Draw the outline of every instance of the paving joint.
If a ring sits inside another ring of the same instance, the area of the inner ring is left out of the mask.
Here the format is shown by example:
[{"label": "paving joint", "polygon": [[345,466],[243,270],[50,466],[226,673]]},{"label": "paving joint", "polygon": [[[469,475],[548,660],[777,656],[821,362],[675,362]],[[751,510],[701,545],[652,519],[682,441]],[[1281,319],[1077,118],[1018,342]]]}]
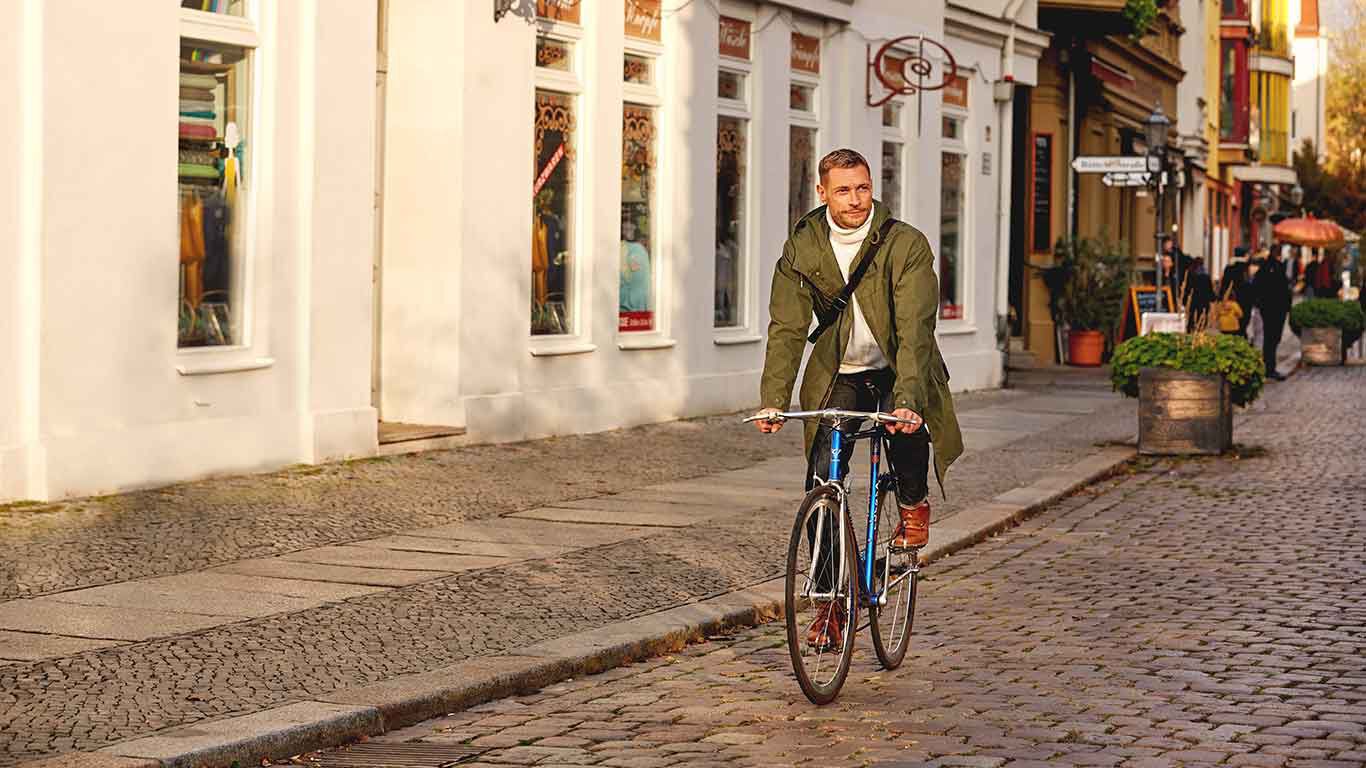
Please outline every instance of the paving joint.
[{"label": "paving joint", "polygon": [[[782,615],[782,579],[773,579],[742,589],[591,630],[534,644],[515,653],[473,658],[432,670],[398,677],[244,715],[172,728],[154,735],[123,741],[93,752],[74,752],[23,764],[23,768],[181,768],[247,765],[356,741],[500,698],[536,690],[567,679],[585,676],[658,655],[675,652],[714,633],[764,623]],[[1073,492],[1111,474],[1137,456],[1133,446],[1110,446],[1075,464],[1045,473],[1031,485],[1013,489],[937,522],[921,558],[927,563],[941,559],[1003,531]]]}]

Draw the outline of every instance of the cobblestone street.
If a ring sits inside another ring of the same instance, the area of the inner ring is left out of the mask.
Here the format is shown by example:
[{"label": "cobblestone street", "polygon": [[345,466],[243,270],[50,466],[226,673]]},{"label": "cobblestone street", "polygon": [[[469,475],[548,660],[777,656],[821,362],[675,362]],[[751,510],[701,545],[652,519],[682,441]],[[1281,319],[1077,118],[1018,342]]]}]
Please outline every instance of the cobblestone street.
[{"label": "cobblestone street", "polygon": [[921,592],[916,635],[904,667],[890,673],[877,668],[865,633],[842,697],[824,709],[808,705],[791,676],[780,623],[689,647],[684,652],[486,705],[381,737],[387,741],[428,740],[485,746],[484,764],[651,766],[684,765],[812,765],[1107,766],[1220,765],[1332,767],[1366,766],[1366,468],[1366,367],[1308,370],[1270,390],[1237,424],[1242,457],[1138,462],[1129,472],[1074,495],[1016,529],[933,565]]},{"label": "cobblestone street", "polygon": [[[185,484],[166,489],[58,504],[56,510],[11,509],[1,520],[8,594],[23,599],[0,600],[0,767],[55,753],[93,749],[178,726],[244,714],[584,631],[756,584],[779,574],[793,500],[800,496],[800,469],[775,480],[793,494],[744,508],[705,499],[680,507],[708,525],[575,526],[513,518],[546,503],[626,493],[593,503],[622,505],[634,489],[800,455],[799,429],[765,439],[730,415],[597,435],[476,448]],[[1094,455],[1097,445],[1131,438],[1135,411],[1093,373],[1021,381],[1020,389],[963,395],[959,401],[970,450],[948,476],[949,501],[936,506],[937,519],[1033,481],[1040,472]],[[499,545],[470,540],[472,527],[507,524],[519,522],[525,554],[513,560],[470,556],[466,552]],[[607,530],[570,548],[559,538],[567,528]],[[456,575],[425,570],[461,558],[470,562]],[[374,577],[412,577],[375,588]]]}]

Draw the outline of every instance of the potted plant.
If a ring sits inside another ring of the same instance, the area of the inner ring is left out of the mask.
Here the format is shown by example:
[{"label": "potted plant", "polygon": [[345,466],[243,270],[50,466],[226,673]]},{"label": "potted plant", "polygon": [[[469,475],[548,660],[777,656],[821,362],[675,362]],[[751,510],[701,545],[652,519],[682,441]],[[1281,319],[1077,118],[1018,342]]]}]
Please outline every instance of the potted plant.
[{"label": "potted plant", "polygon": [[1038,268],[1049,293],[1050,312],[1056,326],[1068,328],[1068,364],[1083,366],[1098,366],[1103,362],[1106,340],[1113,332],[1121,317],[1130,279],[1131,260],[1122,244],[1101,238],[1060,239],[1054,247],[1054,264]]},{"label": "potted plant", "polygon": [[1358,303],[1333,299],[1308,299],[1292,307],[1290,314],[1290,328],[1301,338],[1302,358],[1309,365],[1326,366],[1341,365],[1345,360],[1345,352],[1361,337],[1366,321],[1362,308]]},{"label": "potted plant", "polygon": [[1232,335],[1154,333],[1129,339],[1118,346],[1111,361],[1113,388],[1128,396],[1139,398],[1139,452],[1145,454],[1220,454],[1232,446],[1232,406],[1247,406],[1259,396],[1266,376],[1262,356],[1243,337]]}]

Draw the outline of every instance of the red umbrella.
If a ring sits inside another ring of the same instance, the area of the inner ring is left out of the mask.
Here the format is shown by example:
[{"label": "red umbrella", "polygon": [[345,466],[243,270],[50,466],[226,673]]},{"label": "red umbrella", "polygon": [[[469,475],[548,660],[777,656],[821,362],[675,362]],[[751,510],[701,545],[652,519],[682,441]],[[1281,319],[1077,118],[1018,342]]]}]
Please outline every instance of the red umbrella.
[{"label": "red umbrella", "polygon": [[1305,218],[1296,218],[1284,219],[1274,226],[1273,232],[1276,239],[1296,245],[1318,248],[1333,248],[1342,246],[1345,242],[1345,237],[1342,229],[1331,221],[1316,219],[1310,216]]}]

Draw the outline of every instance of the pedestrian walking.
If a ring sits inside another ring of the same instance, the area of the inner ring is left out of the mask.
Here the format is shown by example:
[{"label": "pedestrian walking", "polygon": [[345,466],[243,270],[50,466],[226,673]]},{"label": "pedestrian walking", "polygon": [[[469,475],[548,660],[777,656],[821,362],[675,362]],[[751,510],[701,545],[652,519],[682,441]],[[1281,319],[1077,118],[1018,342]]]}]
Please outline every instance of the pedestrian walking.
[{"label": "pedestrian walking", "polygon": [[1235,302],[1239,309],[1237,331],[1241,335],[1246,336],[1248,327],[1251,320],[1254,302],[1251,287],[1252,272],[1248,258],[1248,249],[1242,245],[1234,248],[1234,260],[1226,266],[1219,282],[1219,294],[1227,301]]},{"label": "pedestrian walking", "polygon": [[1263,353],[1267,377],[1277,381],[1285,379],[1276,368],[1276,355],[1291,304],[1291,285],[1287,277],[1285,266],[1279,259],[1279,249],[1273,247],[1269,253],[1264,267],[1259,269],[1253,283],[1253,290],[1263,322]]},{"label": "pedestrian walking", "polygon": [[1197,257],[1189,264],[1182,293],[1182,303],[1188,312],[1187,331],[1191,332],[1205,329],[1212,325],[1212,319],[1209,315],[1211,307],[1217,296],[1214,290],[1213,284],[1202,257]]}]

